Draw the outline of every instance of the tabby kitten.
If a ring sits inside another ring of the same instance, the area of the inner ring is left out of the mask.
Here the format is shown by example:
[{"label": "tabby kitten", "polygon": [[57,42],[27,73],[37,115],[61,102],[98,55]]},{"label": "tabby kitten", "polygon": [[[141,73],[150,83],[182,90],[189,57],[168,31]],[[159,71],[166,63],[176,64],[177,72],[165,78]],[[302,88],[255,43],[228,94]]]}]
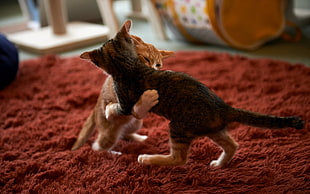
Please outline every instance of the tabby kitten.
[{"label": "tabby kitten", "polygon": [[113,39],[109,40],[99,49],[92,51],[83,53],[80,58],[89,59],[96,65],[101,68],[113,77],[116,92],[119,104],[116,105],[116,109],[119,114],[129,115],[135,103],[143,92],[150,89],[157,90],[159,95],[159,102],[149,110],[170,120],[170,142],[171,146],[169,155],[139,155],[138,162],[142,164],[163,165],[180,165],[186,163],[189,149],[192,142],[195,138],[202,136],[207,136],[222,148],[223,152],[217,160],[214,160],[209,164],[214,167],[222,166],[228,164],[237,150],[238,145],[228,133],[225,128],[230,122],[239,122],[245,124],[259,127],[274,128],[279,128],[292,127],[301,130],[304,126],[304,121],[298,117],[279,117],[257,113],[231,107],[204,85],[188,75],[179,72],[155,70],[144,65],[137,56],[132,39],[129,34],[129,30],[131,26],[131,21],[127,21]]},{"label": "tabby kitten", "polygon": [[[147,113],[151,107],[158,103],[158,95],[156,90],[146,90],[141,96],[137,103],[134,105],[132,113],[136,117],[120,115],[115,111],[115,103],[117,103],[117,98],[114,89],[113,78],[108,75],[102,88],[95,107],[85,122],[81,131],[80,132],[78,137],[71,150],[75,150],[81,147],[93,133],[96,127],[98,128],[98,136],[95,142],[92,146],[93,150],[111,150],[119,138],[123,138],[143,142],[148,136],[137,135],[136,131],[141,128],[143,120],[142,119]],[[155,69],[160,69],[162,66],[162,60],[174,54],[172,51],[158,50],[153,45],[145,43],[142,39],[136,36],[132,35],[132,37],[139,59],[146,65]]]}]

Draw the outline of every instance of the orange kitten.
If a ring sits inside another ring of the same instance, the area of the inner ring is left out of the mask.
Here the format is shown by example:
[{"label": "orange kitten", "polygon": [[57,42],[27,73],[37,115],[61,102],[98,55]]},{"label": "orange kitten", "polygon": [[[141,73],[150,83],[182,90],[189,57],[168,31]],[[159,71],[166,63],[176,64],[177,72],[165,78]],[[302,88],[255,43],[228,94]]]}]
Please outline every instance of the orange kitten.
[{"label": "orange kitten", "polygon": [[[123,138],[143,142],[148,136],[137,135],[137,130],[141,128],[143,120],[142,119],[152,107],[158,103],[158,95],[156,90],[146,90],[141,96],[138,102],[134,105],[132,113],[135,116],[122,116],[116,113],[114,105],[118,103],[114,88],[113,78],[109,75],[106,79],[99,96],[95,107],[85,122],[81,131],[80,132],[78,137],[71,150],[75,150],[81,147],[93,133],[96,127],[98,128],[98,136],[92,147],[93,150],[106,150],[110,151],[116,143],[119,138]],[[140,60],[146,65],[155,69],[160,69],[162,66],[162,60],[174,54],[172,51],[158,50],[153,45],[143,42],[141,38],[132,35],[137,53]]]}]

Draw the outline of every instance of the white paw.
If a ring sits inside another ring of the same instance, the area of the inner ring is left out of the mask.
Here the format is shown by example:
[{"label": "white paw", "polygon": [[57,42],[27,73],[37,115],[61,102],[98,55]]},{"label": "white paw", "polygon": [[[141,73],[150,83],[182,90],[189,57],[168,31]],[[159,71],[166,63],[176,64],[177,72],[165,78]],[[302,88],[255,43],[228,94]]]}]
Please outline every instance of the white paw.
[{"label": "white paw", "polygon": [[98,142],[94,142],[92,145],[92,149],[95,151],[100,151],[102,149],[100,145],[99,146]]},{"label": "white paw", "polygon": [[142,142],[144,141],[149,137],[144,135],[139,135],[137,139],[137,141]]},{"label": "white paw", "polygon": [[145,141],[148,137],[149,136],[141,135],[134,133],[133,135],[132,133],[132,138],[134,141],[141,142]]},{"label": "white paw", "polygon": [[217,160],[212,160],[210,164],[211,167],[221,167],[221,165],[219,161]]},{"label": "white paw", "polygon": [[143,165],[149,165],[150,163],[150,159],[151,155],[143,154],[141,155],[139,155],[138,158],[138,163],[142,164]]}]

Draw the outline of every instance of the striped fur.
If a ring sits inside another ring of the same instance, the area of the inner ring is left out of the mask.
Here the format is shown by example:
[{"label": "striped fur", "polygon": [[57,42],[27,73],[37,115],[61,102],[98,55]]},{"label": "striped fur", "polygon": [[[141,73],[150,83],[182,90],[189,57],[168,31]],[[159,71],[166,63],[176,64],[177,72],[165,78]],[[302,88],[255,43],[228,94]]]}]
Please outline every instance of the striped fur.
[{"label": "striped fur", "polygon": [[171,150],[169,155],[139,155],[138,162],[142,164],[167,165],[178,165],[186,163],[188,152],[190,145],[195,138],[202,136],[207,136],[222,148],[223,152],[219,158],[211,162],[210,165],[216,167],[228,164],[237,150],[238,145],[228,133],[225,127],[232,122],[238,122],[259,127],[272,128],[284,128],[289,127],[300,129],[304,128],[304,121],[298,117],[279,117],[251,112],[244,110],[231,107],[204,85],[186,74],[177,72],[156,70],[144,65],[137,55],[135,50],[134,43],[129,33],[131,25],[131,21],[127,21],[115,37],[106,43],[100,48],[89,53],[89,57],[95,65],[101,68],[113,77],[115,89],[119,103],[116,108],[118,114],[130,115],[132,108],[143,92],[147,90],[156,90],[159,95],[159,103],[152,107],[150,111],[165,117],[170,120],[170,136]]}]

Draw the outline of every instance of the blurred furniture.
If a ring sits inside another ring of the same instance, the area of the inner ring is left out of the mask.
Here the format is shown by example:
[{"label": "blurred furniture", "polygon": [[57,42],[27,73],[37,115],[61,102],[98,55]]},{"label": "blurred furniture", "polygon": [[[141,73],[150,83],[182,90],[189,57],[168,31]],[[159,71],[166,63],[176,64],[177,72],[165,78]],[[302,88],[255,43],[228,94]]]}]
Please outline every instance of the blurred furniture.
[{"label": "blurred furniture", "polygon": [[170,29],[177,38],[196,43],[201,43],[222,45],[229,46],[240,49],[252,50],[257,48],[263,44],[280,36],[287,41],[296,42],[301,39],[301,27],[310,24],[310,6],[302,7],[302,9],[296,9],[294,0],[276,0],[272,1],[264,0],[259,1],[253,0],[244,1],[236,0],[194,0],[188,1],[166,0],[144,0],[148,3],[149,12],[154,15],[149,17],[151,21],[156,28],[156,33],[163,35],[159,37],[167,38],[163,24]]},{"label": "blurred furniture", "polygon": [[[159,15],[152,0],[131,0],[131,5],[132,11],[129,15],[129,17],[146,19],[150,22],[154,29],[157,36],[161,39],[167,39],[167,35],[166,34]],[[113,5],[114,0],[97,0],[98,6],[99,9],[102,17],[102,19],[107,26],[109,26],[110,32],[109,37],[113,37],[116,34],[120,27],[120,25],[118,21],[114,10]]]},{"label": "blurred furniture", "polygon": [[14,43],[18,46],[27,50],[38,53],[54,53],[64,51],[78,47],[84,46],[96,43],[105,41],[107,39],[109,32],[109,28],[106,26],[96,24],[92,24],[83,22],[73,22],[67,23],[67,11],[63,0],[43,0],[39,3],[43,3],[46,10],[49,26],[32,30],[28,30],[15,33],[8,35],[8,39]]}]

